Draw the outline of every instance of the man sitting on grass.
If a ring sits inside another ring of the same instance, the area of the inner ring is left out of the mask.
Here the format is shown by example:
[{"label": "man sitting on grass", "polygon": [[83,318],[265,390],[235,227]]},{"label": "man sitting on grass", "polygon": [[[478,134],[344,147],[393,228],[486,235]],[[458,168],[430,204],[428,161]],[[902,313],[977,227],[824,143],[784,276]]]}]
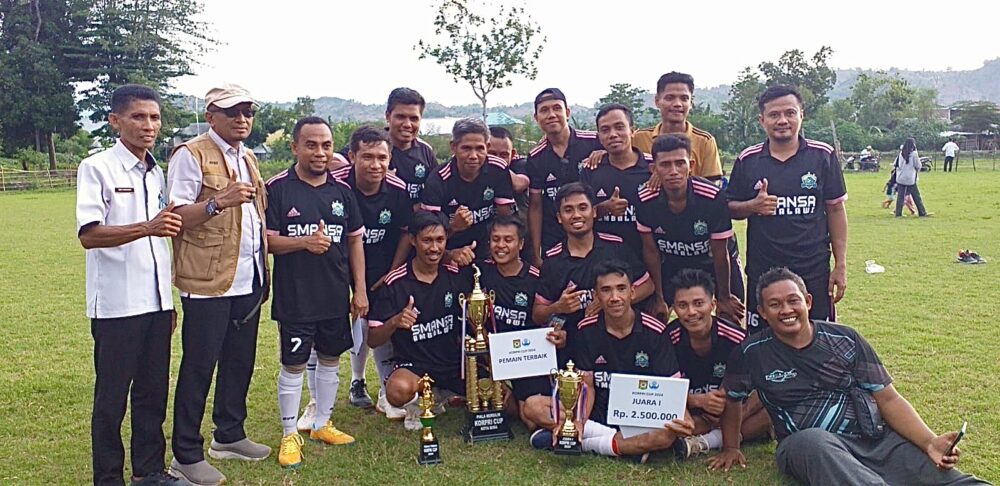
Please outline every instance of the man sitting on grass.
[{"label": "man sitting on grass", "polygon": [[[955,432],[935,435],[907,400],[894,389],[890,376],[873,349],[859,333],[850,327],[825,321],[810,321],[809,310],[813,301],[802,278],[785,267],[771,269],[760,276],[756,289],[759,312],[770,328],[750,336],[730,358],[723,383],[729,398],[722,416],[723,452],[710,461],[710,468],[728,470],[735,465],[746,466],[746,460],[739,448],[742,413],[740,403],[755,389],[771,417],[779,442],[776,452],[777,467],[781,472],[807,484],[851,484],[950,485],[989,484],[955,470],[961,451],[952,445],[959,433]],[[884,421],[880,429],[866,424],[879,424]]]}]

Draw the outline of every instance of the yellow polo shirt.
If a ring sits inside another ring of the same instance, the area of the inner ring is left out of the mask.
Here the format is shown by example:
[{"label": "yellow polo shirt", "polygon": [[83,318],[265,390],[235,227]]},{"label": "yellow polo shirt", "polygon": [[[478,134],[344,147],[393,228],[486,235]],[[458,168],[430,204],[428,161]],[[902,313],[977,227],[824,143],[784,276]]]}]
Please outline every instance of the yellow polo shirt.
[{"label": "yellow polo shirt", "polygon": [[[685,135],[690,139],[692,147],[691,160],[691,175],[707,178],[719,178],[722,174],[722,168],[716,141],[710,133],[700,129],[685,121]],[[651,153],[653,141],[660,133],[662,122],[651,128],[640,129],[633,134],[632,143],[634,147],[645,153]]]}]

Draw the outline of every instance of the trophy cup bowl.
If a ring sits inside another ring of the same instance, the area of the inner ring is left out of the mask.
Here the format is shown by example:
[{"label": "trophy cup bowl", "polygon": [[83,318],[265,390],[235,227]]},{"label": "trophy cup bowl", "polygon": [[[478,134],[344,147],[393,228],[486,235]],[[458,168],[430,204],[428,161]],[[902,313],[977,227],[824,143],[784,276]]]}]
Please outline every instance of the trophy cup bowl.
[{"label": "trophy cup bowl", "polygon": [[[462,432],[467,443],[473,443],[507,440],[512,438],[509,423],[503,411],[501,384],[493,380],[490,365],[490,357],[486,339],[486,324],[492,321],[492,307],[495,295],[493,291],[484,292],[480,285],[480,272],[477,266],[472,265],[474,272],[474,286],[470,295],[459,294],[460,305],[467,306],[466,320],[462,323],[463,329],[472,330],[472,336],[467,336],[463,344],[465,352],[466,412],[466,422]],[[485,376],[479,377],[482,370],[485,370]]]},{"label": "trophy cup bowl", "polygon": [[582,390],[583,383],[581,374],[575,370],[574,362],[568,361],[566,370],[557,370],[556,375],[558,401],[561,411],[565,419],[557,435],[557,442],[553,452],[560,455],[581,455],[582,449],[578,437],[578,431],[575,424],[577,408]]}]

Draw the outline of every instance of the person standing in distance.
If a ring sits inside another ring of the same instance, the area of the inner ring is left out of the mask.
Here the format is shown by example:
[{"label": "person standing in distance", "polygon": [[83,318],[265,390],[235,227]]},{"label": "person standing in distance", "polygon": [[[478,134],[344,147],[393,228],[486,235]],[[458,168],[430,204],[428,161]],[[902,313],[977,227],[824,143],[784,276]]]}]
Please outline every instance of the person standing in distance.
[{"label": "person standing in distance", "polygon": [[959,146],[951,139],[941,148],[945,158],[944,163],[944,171],[949,172],[953,170],[953,164],[959,151]]},{"label": "person standing in distance", "polygon": [[165,439],[162,428],[166,416],[171,338],[176,322],[170,283],[171,264],[167,238],[179,233],[183,221],[166,199],[164,176],[149,150],[154,147],[161,127],[160,98],[152,88],[135,84],[118,87],[112,94],[109,123],[119,137],[114,147],[84,159],[78,168],[76,213],[78,237],[86,252],[86,299],[94,345],[95,386],[91,428],[94,485],[123,485],[124,450],[121,438],[121,426],[129,400],[131,404],[131,457],[133,485],[166,485],[187,483],[165,473]]},{"label": "person standing in distance", "polygon": [[[815,300],[809,315],[815,319],[836,320],[835,304],[843,298],[847,283],[847,261],[848,223],[845,205],[847,191],[840,165],[833,148],[827,144],[804,138],[800,132],[803,115],[801,96],[795,87],[777,85],[769,88],[758,98],[759,121],[767,135],[767,140],[744,150],[735,161],[727,191],[728,205],[733,219],[747,219],[747,288],[754,289],[760,275],[772,267],[785,266],[802,276]],[[754,292],[749,292],[746,305],[748,331],[753,333],[765,327],[757,311],[758,303]],[[835,262],[831,271],[831,253]]]},{"label": "person standing in distance", "polygon": [[266,205],[266,192],[253,154],[242,143],[250,134],[258,105],[246,89],[234,84],[226,84],[207,92],[205,120],[212,126],[209,131],[175,148],[168,167],[168,193],[183,221],[181,234],[173,239],[174,285],[180,290],[184,315],[182,330],[183,353],[175,392],[172,473],[199,485],[221,484],[226,477],[204,459],[201,425],[214,374],[216,383],[212,417],[216,427],[208,454],[214,458],[258,461],[269,457],[271,449],[247,438],[244,426],[247,414],[246,399],[255,364],[257,335],[261,304],[267,299],[269,281],[264,221]]}]

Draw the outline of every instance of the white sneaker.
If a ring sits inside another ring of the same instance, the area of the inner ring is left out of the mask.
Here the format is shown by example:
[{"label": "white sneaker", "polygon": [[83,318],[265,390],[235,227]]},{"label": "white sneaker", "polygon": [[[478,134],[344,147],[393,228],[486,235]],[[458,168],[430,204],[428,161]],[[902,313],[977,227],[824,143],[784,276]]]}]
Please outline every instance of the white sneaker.
[{"label": "white sneaker", "polygon": [[402,420],[406,417],[406,410],[392,406],[387,400],[384,390],[380,390],[379,397],[377,401],[376,408],[377,412],[384,413],[389,420],[397,421]]},{"label": "white sneaker", "polygon": [[422,413],[419,407],[414,406],[404,410],[404,429],[412,431],[417,431],[423,428],[419,418]]},{"label": "white sneaker", "polygon": [[316,415],[316,403],[314,400],[310,400],[303,413],[297,422],[297,429],[301,432],[307,432],[311,431]]},{"label": "white sneaker", "polygon": [[877,263],[873,260],[865,260],[866,270],[867,274],[876,274],[885,272],[885,267]]}]

